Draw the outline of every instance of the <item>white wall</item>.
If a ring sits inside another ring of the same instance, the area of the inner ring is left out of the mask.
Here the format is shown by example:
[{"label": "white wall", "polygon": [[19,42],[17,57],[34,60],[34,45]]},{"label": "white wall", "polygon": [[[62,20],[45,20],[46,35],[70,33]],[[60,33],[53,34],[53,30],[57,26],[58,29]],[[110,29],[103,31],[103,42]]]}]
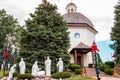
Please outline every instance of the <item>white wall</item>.
[{"label": "white wall", "polygon": [[[87,31],[86,33],[87,30],[83,28],[73,27],[69,27],[69,30],[68,30],[70,33],[69,38],[70,36],[70,43],[71,45],[69,51],[71,51],[71,49],[75,47],[81,42],[85,42],[85,38],[87,37],[87,33],[86,35]],[[74,36],[75,33],[79,33],[80,34],[80,38],[78,39],[77,40]]]},{"label": "white wall", "polygon": [[[69,27],[69,30],[68,30],[70,33],[69,38],[70,36],[70,41],[71,47],[70,45],[69,53],[72,49],[72,48],[76,47],[80,42],[82,42],[88,45],[89,46],[91,46],[93,42],[94,40],[95,42],[95,33],[90,30],[88,29],[90,28],[78,27]],[[92,55],[90,51],[89,53],[88,53],[83,56],[84,60],[83,59],[84,63],[84,66],[88,66],[89,63],[92,63]],[[76,39],[74,36],[75,33],[79,33],[80,34],[80,38]],[[71,57],[71,62],[75,62],[73,61],[74,59],[74,57]]]}]

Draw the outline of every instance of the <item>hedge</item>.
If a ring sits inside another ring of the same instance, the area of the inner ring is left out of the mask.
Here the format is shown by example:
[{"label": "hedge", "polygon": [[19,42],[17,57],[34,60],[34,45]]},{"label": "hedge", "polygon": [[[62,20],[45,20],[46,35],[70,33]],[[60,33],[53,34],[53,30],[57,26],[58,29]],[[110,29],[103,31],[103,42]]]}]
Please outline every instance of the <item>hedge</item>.
[{"label": "hedge", "polygon": [[76,64],[72,64],[69,66],[69,70],[70,68],[73,72],[74,71],[77,69],[81,69],[82,67],[80,65]]},{"label": "hedge", "polygon": [[71,73],[67,72],[57,72],[59,73],[54,73],[53,72],[52,77],[56,79],[63,78],[61,79],[70,78],[71,77]]},{"label": "hedge", "polygon": [[78,75],[83,73],[83,69],[75,69],[75,73]]},{"label": "hedge", "polygon": [[16,77],[19,79],[33,79],[34,77],[34,76],[28,73],[26,74],[20,74]]},{"label": "hedge", "polygon": [[113,75],[113,69],[107,68],[104,70],[105,73],[109,75]]},{"label": "hedge", "polygon": [[111,67],[109,68],[114,68],[115,65],[113,61],[106,61],[105,64],[109,66]]}]

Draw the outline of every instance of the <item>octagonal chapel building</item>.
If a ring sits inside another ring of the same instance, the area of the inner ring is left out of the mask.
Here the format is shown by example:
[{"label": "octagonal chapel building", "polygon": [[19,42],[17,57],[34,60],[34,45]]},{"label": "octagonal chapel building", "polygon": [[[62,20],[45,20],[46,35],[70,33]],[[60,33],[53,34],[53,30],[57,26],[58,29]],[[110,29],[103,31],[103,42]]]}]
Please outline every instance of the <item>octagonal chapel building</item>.
[{"label": "octagonal chapel building", "polygon": [[79,65],[87,67],[89,65],[87,64],[93,63],[92,60],[92,53],[89,51],[91,51],[91,47],[90,47],[92,44],[94,40],[95,42],[95,36],[97,33],[97,32],[94,27],[91,21],[86,17],[82,14],[78,12],[77,11],[77,6],[73,3],[69,3],[66,7],[66,9],[67,13],[63,15],[63,19],[67,22],[68,30],[68,32],[70,32],[69,36],[70,38],[70,46],[69,53],[71,58],[70,62],[73,63],[79,64]]}]

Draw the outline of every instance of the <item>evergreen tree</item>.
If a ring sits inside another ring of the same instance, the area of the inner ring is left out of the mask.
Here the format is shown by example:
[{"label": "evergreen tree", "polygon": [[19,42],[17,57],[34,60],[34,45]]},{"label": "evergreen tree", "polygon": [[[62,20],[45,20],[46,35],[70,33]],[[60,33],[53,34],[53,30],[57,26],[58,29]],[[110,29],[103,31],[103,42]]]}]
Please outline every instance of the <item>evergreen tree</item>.
[{"label": "evergreen tree", "polygon": [[116,56],[116,60],[117,64],[120,64],[120,0],[119,0],[116,6],[115,7],[114,14],[115,12],[114,23],[114,27],[112,29],[111,36],[111,40],[115,41],[115,42],[112,46],[111,44],[111,48],[113,48],[115,52]]},{"label": "evergreen tree", "polygon": [[26,27],[27,29],[23,31],[21,37],[22,35],[20,46],[21,44],[20,51],[20,56],[23,57],[26,62],[27,66],[30,70],[32,65],[36,59],[39,63],[39,68],[40,66],[43,70],[44,68],[44,61],[45,61],[47,56],[49,56],[52,61],[52,72],[55,72],[56,64],[58,60],[59,56],[60,57],[62,58],[64,62],[64,66],[67,66],[69,63],[70,57],[68,53],[69,43],[69,32],[67,32],[68,29],[66,23],[57,11],[57,6],[55,5],[53,5],[46,1],[45,1],[37,7],[34,13],[35,14],[30,14],[31,18],[27,20],[26,21]]},{"label": "evergreen tree", "polygon": [[[12,53],[12,49],[11,45],[12,44],[10,43],[14,44],[16,43],[15,35],[17,35],[17,33],[15,32],[19,26],[17,20],[18,19],[14,19],[13,16],[10,15],[6,13],[7,12],[3,9],[1,10],[0,11],[0,61],[3,62],[1,61],[6,60],[8,62],[12,61],[14,56],[14,53]],[[11,42],[11,43],[8,41],[7,37],[9,36],[10,38],[10,34],[12,38],[13,35],[14,39],[11,39]],[[6,50],[8,47],[8,53]]]}]

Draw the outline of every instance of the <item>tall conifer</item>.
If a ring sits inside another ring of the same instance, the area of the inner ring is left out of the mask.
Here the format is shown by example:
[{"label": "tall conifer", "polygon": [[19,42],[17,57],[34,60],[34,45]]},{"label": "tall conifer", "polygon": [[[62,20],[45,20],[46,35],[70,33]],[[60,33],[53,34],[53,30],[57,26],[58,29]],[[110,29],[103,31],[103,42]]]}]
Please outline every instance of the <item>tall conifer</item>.
[{"label": "tall conifer", "polygon": [[32,64],[37,60],[39,65],[43,70],[44,68],[44,61],[45,61],[47,56],[49,56],[52,61],[52,71],[53,73],[56,69],[56,64],[59,57],[61,57],[62,58],[64,62],[64,66],[67,66],[69,64],[69,60],[70,58],[68,53],[69,43],[69,36],[68,38],[69,32],[67,32],[68,29],[66,23],[61,16],[57,11],[57,6],[55,5],[53,5],[46,1],[45,1],[37,7],[34,13],[35,14],[30,14],[31,18],[30,17],[27,21],[26,19],[26,30],[23,31],[21,37],[22,35],[20,46],[21,44],[20,52],[20,56],[24,58],[28,66],[27,67],[31,68]]},{"label": "tall conifer", "polygon": [[119,0],[116,6],[115,7],[114,14],[115,12],[114,21],[114,27],[112,29],[111,36],[111,40],[115,41],[115,43],[111,46],[115,51],[116,56],[116,60],[117,64],[120,64],[120,0]]}]

